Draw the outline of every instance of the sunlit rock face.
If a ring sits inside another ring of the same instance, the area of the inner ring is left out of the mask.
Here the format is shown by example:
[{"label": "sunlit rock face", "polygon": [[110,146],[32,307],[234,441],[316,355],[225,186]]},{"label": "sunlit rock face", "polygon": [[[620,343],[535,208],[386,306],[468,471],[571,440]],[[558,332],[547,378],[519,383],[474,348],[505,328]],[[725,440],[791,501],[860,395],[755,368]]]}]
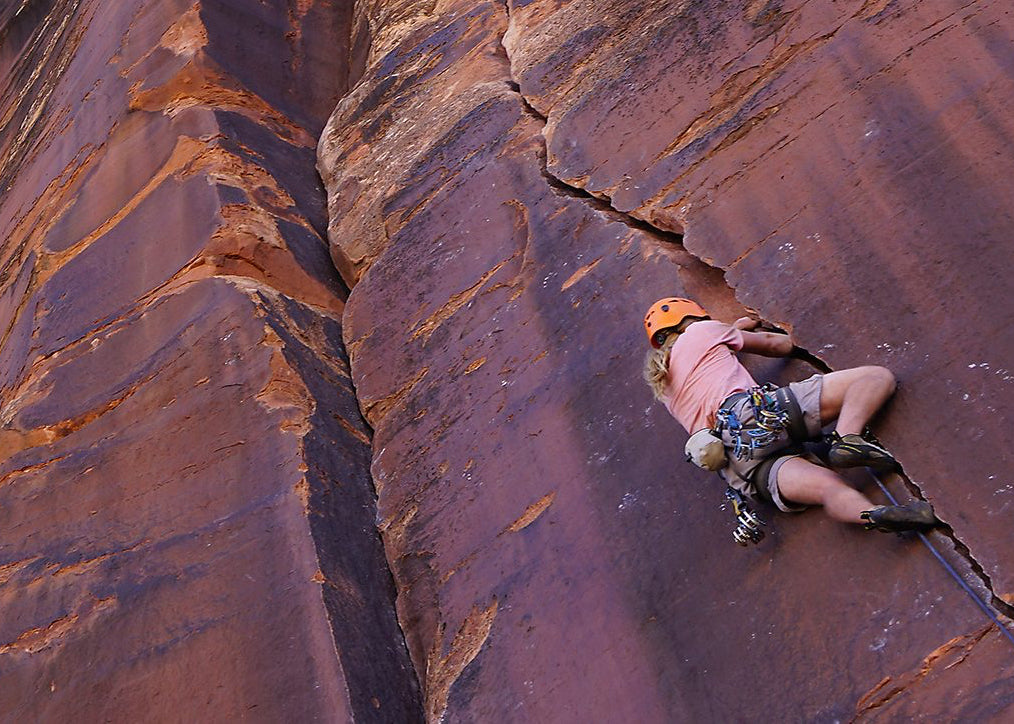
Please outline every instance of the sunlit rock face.
[{"label": "sunlit rock face", "polygon": [[394,613],[393,590],[379,538],[368,468],[371,432],[359,414],[340,335],[345,291],[327,254],[324,194],[314,169],[317,134],[349,82],[350,3],[316,2],[26,0],[6,3],[0,13],[0,186],[0,411],[0,712],[10,721],[416,720],[421,710],[414,675]]},{"label": "sunlit rock face", "polygon": [[[360,406],[375,431],[372,463],[382,534],[398,592],[398,612],[431,720],[620,721],[835,720],[880,715],[1004,720],[1014,707],[1010,646],[919,542],[850,529],[814,513],[768,516],[769,536],[757,549],[736,549],[719,481],[682,463],[683,434],[640,382],[644,309],[659,296],[686,293],[726,320],[754,309],[833,369],[880,363],[896,371],[902,386],[876,428],[904,465],[909,481],[888,481],[897,496],[924,495],[950,526],[931,540],[981,596],[1002,612],[1014,591],[1009,535],[1014,516],[1004,419],[1012,404],[1010,356],[1012,226],[1009,188],[1014,166],[1008,108],[1014,95],[1014,20],[1003,3],[831,2],[448,2],[359,2],[351,19],[357,81],[339,103],[320,140],[318,164],[328,190],[330,255],[352,290],[342,321]],[[809,375],[808,364],[769,362],[751,367],[759,378],[781,380]]]},{"label": "sunlit rock face", "polygon": [[[919,542],[833,524],[815,510],[791,517],[760,506],[769,534],[757,548],[736,548],[719,480],[682,462],[683,433],[641,382],[644,309],[661,295],[687,294],[727,321],[750,312],[793,334],[809,361],[750,360],[757,378],[785,382],[821,369],[886,364],[902,385],[875,428],[906,468],[888,487],[931,500],[948,526],[929,537],[946,561],[1001,616],[1014,600],[1006,413],[1012,406],[1011,199],[1014,20],[1002,2],[884,0],[723,2],[316,0],[15,0],[0,8],[0,709],[10,720],[519,721],[843,721],[855,718],[1008,721],[1014,714],[1014,661],[1009,643]],[[881,500],[870,478],[852,476]]]}]

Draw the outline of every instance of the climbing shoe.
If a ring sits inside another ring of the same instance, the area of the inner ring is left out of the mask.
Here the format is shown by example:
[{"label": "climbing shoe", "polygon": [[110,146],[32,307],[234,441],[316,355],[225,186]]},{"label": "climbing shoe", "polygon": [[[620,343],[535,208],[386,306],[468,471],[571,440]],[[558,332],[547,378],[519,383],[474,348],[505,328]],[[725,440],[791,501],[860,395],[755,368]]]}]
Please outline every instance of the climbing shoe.
[{"label": "climbing shoe", "polygon": [[900,470],[900,466],[889,452],[881,445],[857,434],[848,434],[841,436],[836,432],[831,435],[831,446],[827,456],[831,467],[842,468],[866,466],[879,472],[894,472]]},{"label": "climbing shoe", "polygon": [[932,527],[939,522],[935,516],[932,506],[924,501],[916,500],[904,505],[894,505],[880,506],[871,510],[862,512],[859,516],[866,521],[865,527],[868,531],[874,529],[886,532],[899,532],[911,530],[921,530]]}]

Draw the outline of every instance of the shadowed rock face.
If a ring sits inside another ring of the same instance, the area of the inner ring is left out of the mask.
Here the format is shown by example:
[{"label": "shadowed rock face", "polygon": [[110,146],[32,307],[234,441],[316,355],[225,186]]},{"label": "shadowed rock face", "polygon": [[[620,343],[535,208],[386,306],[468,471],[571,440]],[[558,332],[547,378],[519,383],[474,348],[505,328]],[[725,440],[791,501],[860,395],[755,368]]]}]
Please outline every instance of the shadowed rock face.
[{"label": "shadowed rock face", "polygon": [[0,186],[0,331],[0,711],[10,720],[414,720],[420,710],[415,679],[393,611],[393,590],[374,522],[376,510],[368,473],[371,431],[361,418],[349,377],[339,324],[346,293],[326,253],[323,191],[314,170],[314,140],[347,83],[350,4],[322,2],[28,0],[0,9]]},{"label": "shadowed rock face", "polygon": [[[952,527],[932,538],[973,586],[1002,610],[1014,591],[1003,411],[1011,406],[1009,357],[1011,218],[1004,204],[1013,160],[1004,108],[1012,99],[1012,20],[1002,3],[829,2],[657,3],[557,1],[466,3],[359,2],[353,21],[364,75],[339,104],[321,138],[318,161],[329,195],[331,254],[352,290],[342,326],[361,408],[375,431],[372,467],[384,540],[398,590],[398,612],[432,720],[636,721],[821,720],[915,714],[1005,720],[1014,706],[1009,646],[916,540],[870,534],[830,522],[818,513],[768,516],[774,530],[760,547],[742,552],[731,543],[729,514],[718,509],[721,485],[681,462],[684,435],[640,382],[643,309],[662,294],[694,295],[718,318],[732,319],[750,308],[785,328],[830,367],[885,363],[901,377],[901,390],[877,426],[918,488]],[[797,379],[813,370],[769,361],[751,368],[761,379]]]}]

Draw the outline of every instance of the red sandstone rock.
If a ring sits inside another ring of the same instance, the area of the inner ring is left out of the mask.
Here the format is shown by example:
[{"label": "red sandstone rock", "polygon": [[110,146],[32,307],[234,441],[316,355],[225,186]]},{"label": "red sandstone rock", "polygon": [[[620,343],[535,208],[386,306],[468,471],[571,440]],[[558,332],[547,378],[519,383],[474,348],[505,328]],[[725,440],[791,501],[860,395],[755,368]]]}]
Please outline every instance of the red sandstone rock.
[{"label": "red sandstone rock", "polygon": [[1012,321],[1007,275],[1012,256],[1009,180],[1014,168],[1004,107],[1014,96],[1014,19],[1000,2],[751,2],[742,7],[707,2],[677,8],[623,2],[558,4],[538,0],[517,6],[507,42],[523,95],[546,116],[550,172],[661,228],[684,231],[687,248],[725,270],[739,300],[792,327],[798,340],[836,368],[876,362],[895,369],[903,385],[882,430],[906,469],[986,569],[999,594],[1014,594],[1014,571],[1004,542],[1014,522],[1014,505],[1007,505],[1006,439],[999,431],[1014,399],[1007,343],[996,334]]},{"label": "red sandstone rock", "polygon": [[[983,280],[990,302],[978,297],[981,274],[961,274],[976,249],[993,269],[1004,269],[1006,216],[973,174],[996,178],[1012,159],[1006,147],[985,136],[1002,118],[982,94],[990,83],[1006,92],[1000,4],[984,3],[970,27],[926,4],[752,3],[743,11],[717,4],[554,2],[509,3],[444,3],[360,4],[356,14],[379,37],[359,84],[341,101],[320,142],[320,167],[329,191],[331,253],[352,290],[343,323],[360,404],[375,431],[373,468],[384,539],[399,591],[398,609],[432,720],[637,721],[830,720],[872,713],[884,679],[903,681],[942,648],[981,632],[980,613],[918,543],[849,529],[814,513],[770,516],[773,532],[759,548],[741,552],[729,540],[730,516],[718,510],[721,485],[681,463],[682,435],[639,380],[643,309],[661,294],[687,292],[727,319],[753,306],[836,367],[879,361],[897,369],[904,384],[881,429],[922,488],[1001,583],[1005,515],[984,466],[1000,481],[1002,433],[987,421],[1003,409],[1002,362],[977,351],[976,338],[997,334],[978,311],[1007,297],[999,274]],[[988,656],[969,656],[956,691],[993,702],[981,710],[940,700],[920,710],[918,688],[893,700],[907,712],[1003,714],[1014,701],[1014,689]],[[992,37],[993,66],[961,63],[933,43],[934,35]],[[930,242],[929,218],[951,232],[968,225],[983,242]],[[757,375],[780,380],[809,374],[803,365],[755,365]],[[972,121],[975,150],[935,110]],[[965,466],[946,456],[972,444],[986,455]],[[972,390],[962,381],[972,363],[988,382]],[[955,309],[938,307],[935,291],[957,301]],[[907,60],[933,47],[932,63]],[[624,213],[607,211],[582,188]],[[961,387],[973,404],[948,395]]]},{"label": "red sandstone rock", "polygon": [[1009,683],[1014,675],[1014,666],[1010,654],[1010,642],[999,634],[994,627],[967,634],[947,642],[929,654],[918,668],[895,677],[887,676],[859,701],[854,721],[909,721],[915,719],[965,721],[1009,721],[1014,713],[1014,704],[1009,695]]},{"label": "red sandstone rock", "polygon": [[414,720],[419,714],[416,686],[393,611],[390,579],[374,524],[375,508],[367,472],[371,431],[360,419],[341,343],[340,317],[345,296],[323,241],[323,193],[313,172],[315,135],[346,83],[345,43],[351,18],[333,3],[117,2],[34,0],[0,9],[0,76],[3,80],[0,149],[0,318],[0,711],[7,720]]},{"label": "red sandstone rock", "polygon": [[[361,410],[375,427],[372,467],[401,619],[431,720],[800,720],[923,716],[1005,720],[1014,701],[1005,640],[982,626],[977,610],[915,542],[844,529],[815,514],[770,517],[773,531],[759,549],[735,549],[715,481],[681,463],[682,436],[639,381],[642,310],[661,293],[686,292],[726,319],[756,308],[834,366],[886,362],[904,382],[880,429],[922,489],[991,575],[999,593],[1010,594],[1001,419],[1010,395],[1002,361],[1009,226],[1003,191],[1011,164],[1002,109],[1011,87],[1010,23],[1001,6],[899,2],[595,3],[360,2],[349,12],[328,3],[36,0],[0,8],[0,185],[0,453],[0,710],[15,718],[295,718],[400,720],[419,717],[414,681],[390,607],[391,592],[365,472],[371,430],[359,420],[339,337],[348,339]],[[321,117],[359,75],[321,140],[319,163],[329,188],[331,255],[354,292],[346,309],[320,238],[324,220],[311,162]],[[768,362],[754,372],[779,380],[809,374],[805,365]],[[961,552],[946,553],[982,589]]]}]

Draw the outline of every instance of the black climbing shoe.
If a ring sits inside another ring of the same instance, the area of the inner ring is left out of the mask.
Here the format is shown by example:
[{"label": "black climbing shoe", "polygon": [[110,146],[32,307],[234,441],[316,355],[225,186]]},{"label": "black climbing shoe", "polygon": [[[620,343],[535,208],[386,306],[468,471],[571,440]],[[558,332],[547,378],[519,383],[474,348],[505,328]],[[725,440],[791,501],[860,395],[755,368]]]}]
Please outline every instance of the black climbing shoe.
[{"label": "black climbing shoe", "polygon": [[842,468],[866,466],[879,472],[895,472],[900,470],[900,466],[889,452],[879,444],[871,441],[857,434],[847,434],[841,437],[836,431],[831,437],[831,447],[828,453],[828,461],[833,468]]},{"label": "black climbing shoe", "polygon": [[924,501],[916,500],[904,505],[896,505],[880,506],[871,510],[862,512],[860,516],[866,521],[865,528],[870,531],[874,529],[886,532],[898,532],[912,530],[923,530],[934,526],[939,522],[935,516],[932,506]]}]

